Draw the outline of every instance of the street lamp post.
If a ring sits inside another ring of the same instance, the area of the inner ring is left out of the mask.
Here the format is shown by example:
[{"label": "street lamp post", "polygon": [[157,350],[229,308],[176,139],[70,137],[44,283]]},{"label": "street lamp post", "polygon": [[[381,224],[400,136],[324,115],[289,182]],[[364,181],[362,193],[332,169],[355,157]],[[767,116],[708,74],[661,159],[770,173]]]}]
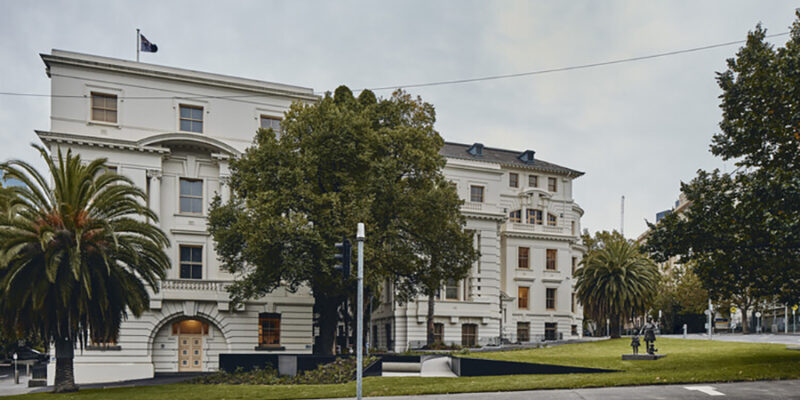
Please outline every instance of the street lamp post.
[{"label": "street lamp post", "polygon": [[364,321],[363,308],[363,269],[364,255],[363,250],[365,238],[365,227],[362,222],[357,224],[358,260],[358,270],[357,275],[358,279],[357,294],[357,382],[357,399],[362,400],[363,363],[363,325]]},{"label": "street lamp post", "polygon": [[19,384],[19,375],[17,365],[18,355],[16,352],[13,354],[14,366],[14,378],[15,384]]}]

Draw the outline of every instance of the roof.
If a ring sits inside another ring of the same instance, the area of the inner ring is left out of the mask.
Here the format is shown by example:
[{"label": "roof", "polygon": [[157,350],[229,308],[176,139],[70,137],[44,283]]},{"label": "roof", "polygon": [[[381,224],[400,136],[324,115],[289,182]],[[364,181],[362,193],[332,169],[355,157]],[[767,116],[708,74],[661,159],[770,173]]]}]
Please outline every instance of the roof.
[{"label": "roof", "polygon": [[303,98],[310,101],[316,101],[320,97],[313,93],[313,89],[298,86],[282,84],[258,80],[172,67],[101,56],[92,55],[75,52],[53,49],[51,54],[39,54],[48,68],[48,77],[51,64],[64,64],[90,68],[102,69],[117,72],[181,81],[253,92]]},{"label": "roof", "polygon": [[516,168],[529,169],[574,177],[584,176],[584,172],[579,171],[558,165],[536,158],[530,163],[523,161],[519,158],[526,151],[518,151],[493,148],[484,146],[481,155],[475,155],[468,151],[475,145],[450,142],[446,142],[439,153],[448,158],[452,158],[484,162],[495,163]]}]

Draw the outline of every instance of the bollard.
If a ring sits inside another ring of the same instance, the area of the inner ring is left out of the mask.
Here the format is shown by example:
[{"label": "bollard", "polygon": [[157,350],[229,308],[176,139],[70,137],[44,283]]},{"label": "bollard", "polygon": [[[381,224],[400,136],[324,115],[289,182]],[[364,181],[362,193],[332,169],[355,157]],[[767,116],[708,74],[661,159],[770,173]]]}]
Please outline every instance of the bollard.
[{"label": "bollard", "polygon": [[686,339],[687,337],[687,324],[683,324],[683,339]]}]

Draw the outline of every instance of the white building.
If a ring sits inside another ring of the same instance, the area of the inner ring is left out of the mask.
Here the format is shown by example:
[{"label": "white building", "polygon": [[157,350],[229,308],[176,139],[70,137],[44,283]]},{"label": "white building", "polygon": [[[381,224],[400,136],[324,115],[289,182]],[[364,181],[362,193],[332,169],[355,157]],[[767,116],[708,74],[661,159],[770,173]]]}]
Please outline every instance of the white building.
[{"label": "white building", "polygon": [[[435,329],[437,340],[447,344],[469,345],[484,345],[502,341],[523,342],[577,338],[582,336],[583,311],[575,298],[572,274],[586,250],[581,244],[579,236],[582,210],[572,198],[572,181],[584,173],[536,159],[532,150],[516,151],[489,148],[477,143],[470,145],[446,143],[441,153],[448,159],[443,174],[457,186],[458,193],[465,202],[461,211],[467,218],[466,229],[471,230],[480,256],[467,278],[459,282],[451,282],[441,289],[435,307]],[[381,306],[374,311],[370,342],[374,347],[402,351],[417,347],[426,341],[427,297],[399,305],[386,289]]]},{"label": "white building", "polygon": [[[116,172],[126,176],[147,193],[149,206],[160,216],[160,226],[170,239],[169,255],[173,266],[152,299],[148,313],[123,322],[118,342],[93,344],[75,355],[75,375],[78,383],[147,378],[159,372],[213,371],[218,368],[219,354],[264,352],[311,353],[313,342],[313,298],[306,288],[293,293],[280,288],[264,298],[249,301],[240,309],[232,309],[225,287],[233,278],[220,268],[205,222],[210,199],[218,192],[224,201],[230,197],[228,160],[241,154],[251,143],[258,127],[275,127],[292,102],[317,102],[312,89],[63,51],[42,54],[52,86],[51,127],[36,133],[51,150],[71,149],[87,160],[105,157]],[[441,150],[448,161],[444,171],[466,201],[462,209],[481,255],[468,279],[442,287],[442,300],[436,304],[437,331],[445,342],[461,344],[484,344],[504,338],[513,342],[575,337],[581,335],[582,309],[574,302],[572,272],[585,250],[579,240],[581,209],[572,199],[572,181],[583,173],[535,159],[532,151],[512,151],[449,143]],[[425,339],[425,299],[398,305],[389,290],[383,306],[375,310],[371,335],[373,346],[402,351]],[[52,362],[47,376],[52,385],[54,366]]]},{"label": "white building", "polygon": [[[249,353],[260,351],[310,353],[312,348],[312,298],[307,289],[292,293],[280,289],[261,299],[249,302],[241,309],[232,310],[225,287],[232,277],[221,269],[205,224],[210,199],[218,192],[225,199],[231,194],[226,184],[229,159],[238,155],[251,144],[257,128],[276,123],[293,101],[313,102],[318,100],[311,89],[55,50],[42,56],[52,83],[51,128],[36,133],[52,151],[72,149],[87,160],[105,157],[117,172],[129,178],[148,193],[150,207],[160,216],[160,225],[173,245],[167,251],[173,266],[158,293],[152,296],[149,313],[123,322],[119,342],[109,344],[97,344],[76,353],[75,374],[77,383],[110,381],[151,377],[157,372],[208,371],[217,369],[219,352]],[[51,362],[48,377],[52,384],[55,365]]]}]

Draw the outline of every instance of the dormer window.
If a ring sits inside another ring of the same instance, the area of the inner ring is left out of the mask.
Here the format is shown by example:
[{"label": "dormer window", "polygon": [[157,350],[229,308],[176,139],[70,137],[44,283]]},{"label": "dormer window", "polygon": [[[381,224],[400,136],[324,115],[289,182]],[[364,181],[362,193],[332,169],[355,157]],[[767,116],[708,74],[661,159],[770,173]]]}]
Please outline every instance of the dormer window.
[{"label": "dormer window", "polygon": [[518,159],[527,164],[532,164],[534,161],[534,157],[535,151],[531,150],[526,150],[518,156]]},{"label": "dormer window", "polygon": [[483,144],[479,143],[475,143],[467,150],[471,155],[476,156],[482,156],[483,154],[483,148],[484,148]]}]

